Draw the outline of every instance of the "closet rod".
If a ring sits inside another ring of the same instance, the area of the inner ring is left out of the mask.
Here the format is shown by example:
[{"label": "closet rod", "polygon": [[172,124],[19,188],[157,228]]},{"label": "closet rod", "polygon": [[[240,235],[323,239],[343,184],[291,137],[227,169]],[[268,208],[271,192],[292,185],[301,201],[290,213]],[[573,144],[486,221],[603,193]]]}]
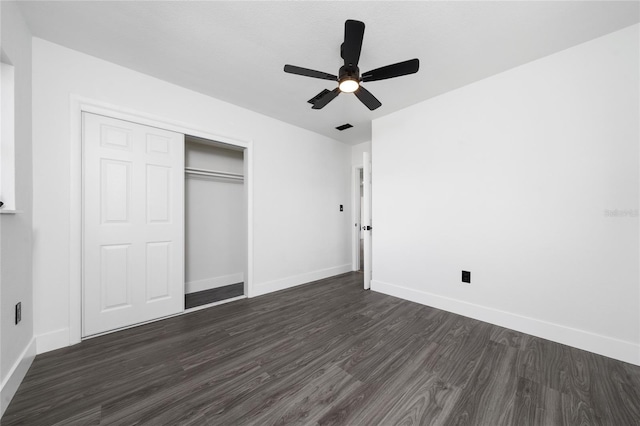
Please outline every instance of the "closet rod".
[{"label": "closet rod", "polygon": [[190,168],[186,167],[185,170],[185,174],[201,175],[205,176],[218,177],[231,179],[244,180],[244,176],[241,174],[232,173],[216,171],[203,169],[194,168]]}]

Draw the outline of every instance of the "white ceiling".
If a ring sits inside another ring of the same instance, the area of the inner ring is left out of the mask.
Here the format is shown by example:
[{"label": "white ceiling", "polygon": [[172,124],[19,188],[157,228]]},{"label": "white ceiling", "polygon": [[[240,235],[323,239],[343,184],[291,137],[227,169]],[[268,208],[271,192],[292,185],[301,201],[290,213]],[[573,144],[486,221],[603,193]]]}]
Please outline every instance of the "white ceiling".
[{"label": "white ceiling", "polygon": [[[20,7],[33,35],[316,132],[350,144],[371,140],[371,120],[486,77],[639,22],[640,14],[638,1],[550,1],[489,1],[406,2],[388,1],[352,2],[320,1],[250,2],[228,1],[142,1],[132,2],[64,1],[21,1]],[[365,21],[366,27],[360,65],[362,71],[417,57],[422,62],[418,74],[364,84],[383,104],[372,113],[351,94],[342,94],[322,110],[312,110],[307,101],[325,88],[334,89],[335,83],[283,73],[284,63],[336,74],[342,64],[339,52],[346,18]],[[348,122],[355,127],[340,133],[333,128]]]}]

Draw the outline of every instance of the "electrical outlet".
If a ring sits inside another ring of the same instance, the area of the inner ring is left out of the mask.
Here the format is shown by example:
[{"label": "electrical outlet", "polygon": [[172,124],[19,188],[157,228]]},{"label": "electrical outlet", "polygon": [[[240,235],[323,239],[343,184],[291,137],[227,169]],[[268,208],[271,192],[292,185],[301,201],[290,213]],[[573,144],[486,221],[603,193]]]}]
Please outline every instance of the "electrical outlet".
[{"label": "electrical outlet", "polygon": [[470,283],[471,282],[471,278],[470,274],[472,274],[468,271],[462,271],[462,282],[466,283]]},{"label": "electrical outlet", "polygon": [[21,302],[18,302],[15,306],[15,324],[17,325],[21,320]]}]

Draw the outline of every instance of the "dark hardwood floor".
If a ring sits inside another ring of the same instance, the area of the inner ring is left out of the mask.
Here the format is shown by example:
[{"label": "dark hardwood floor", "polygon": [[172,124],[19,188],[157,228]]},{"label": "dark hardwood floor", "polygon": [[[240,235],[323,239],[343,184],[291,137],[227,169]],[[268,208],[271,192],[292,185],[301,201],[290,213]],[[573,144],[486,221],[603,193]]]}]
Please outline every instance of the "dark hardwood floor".
[{"label": "dark hardwood floor", "polygon": [[212,303],[244,295],[244,282],[237,283],[212,289],[191,293],[185,295],[185,309],[201,306]]},{"label": "dark hardwood floor", "polygon": [[362,289],[362,274],[351,273],[253,299],[246,299],[85,341],[78,345],[37,356],[2,421],[2,425],[96,425],[101,424],[198,425],[399,425],[586,425],[627,426],[640,424],[640,368],[604,357],[450,313]]}]

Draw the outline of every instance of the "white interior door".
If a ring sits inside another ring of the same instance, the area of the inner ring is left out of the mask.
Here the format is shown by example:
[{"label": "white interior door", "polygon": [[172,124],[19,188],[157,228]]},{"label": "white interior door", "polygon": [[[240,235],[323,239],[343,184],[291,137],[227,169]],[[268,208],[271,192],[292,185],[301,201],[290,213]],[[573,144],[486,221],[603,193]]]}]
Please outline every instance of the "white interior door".
[{"label": "white interior door", "polygon": [[83,112],[83,336],[88,336],[156,319],[183,311],[184,307],[184,135],[155,128]]},{"label": "white interior door", "polygon": [[354,226],[353,230],[352,265],[352,270],[357,271],[361,271],[361,252],[362,248],[361,243],[362,209],[362,168],[357,167],[353,169],[353,216]]},{"label": "white interior door", "polygon": [[371,155],[367,152],[363,152],[363,216],[362,228],[364,235],[364,289],[370,289],[370,284],[372,276],[372,242],[371,195],[372,194],[371,187],[372,182],[371,163]]}]

